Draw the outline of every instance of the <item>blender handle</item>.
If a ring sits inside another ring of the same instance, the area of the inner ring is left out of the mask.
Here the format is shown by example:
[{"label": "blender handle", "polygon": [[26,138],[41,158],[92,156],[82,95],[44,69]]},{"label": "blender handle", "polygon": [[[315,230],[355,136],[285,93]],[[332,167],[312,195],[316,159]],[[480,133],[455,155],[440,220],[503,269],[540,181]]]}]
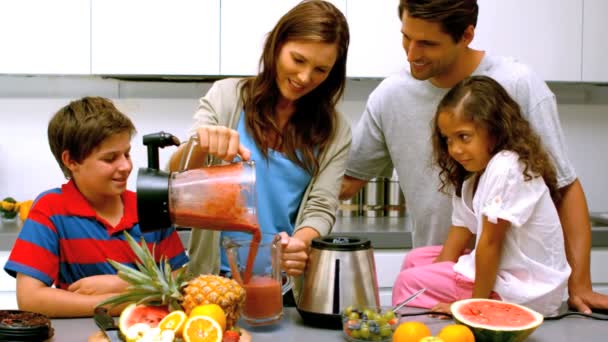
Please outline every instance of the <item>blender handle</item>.
[{"label": "blender handle", "polygon": [[186,144],[184,154],[183,152],[179,163],[178,170],[179,172],[187,170],[193,153],[195,144],[198,142],[198,138],[195,136],[190,137],[190,138]]},{"label": "blender handle", "polygon": [[[177,171],[181,172],[182,171],[188,170],[189,166],[191,162],[194,150],[199,141],[198,135],[192,135],[186,143],[185,150],[180,159],[179,165]],[[210,166],[213,162],[213,158],[211,154],[207,154],[206,158],[204,161],[204,167]],[[241,155],[237,153],[234,160],[231,162],[240,162],[244,160]]]}]

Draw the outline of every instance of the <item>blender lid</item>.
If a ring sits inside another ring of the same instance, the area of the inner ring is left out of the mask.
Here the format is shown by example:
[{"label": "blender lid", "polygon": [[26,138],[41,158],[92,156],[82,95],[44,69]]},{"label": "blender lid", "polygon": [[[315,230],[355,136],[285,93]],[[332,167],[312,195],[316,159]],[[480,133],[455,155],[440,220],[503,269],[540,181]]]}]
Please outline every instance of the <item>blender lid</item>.
[{"label": "blender lid", "polygon": [[323,250],[346,251],[351,251],[366,250],[371,248],[371,243],[369,239],[361,237],[345,235],[328,235],[323,237],[319,237],[312,240],[311,247],[314,248]]}]

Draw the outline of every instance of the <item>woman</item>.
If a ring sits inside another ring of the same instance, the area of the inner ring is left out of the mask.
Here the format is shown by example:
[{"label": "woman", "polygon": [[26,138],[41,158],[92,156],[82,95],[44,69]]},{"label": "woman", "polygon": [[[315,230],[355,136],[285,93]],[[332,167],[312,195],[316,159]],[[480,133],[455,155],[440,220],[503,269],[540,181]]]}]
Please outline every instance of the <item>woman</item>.
[{"label": "woman", "polygon": [[[282,17],[267,37],[260,61],[261,70],[257,76],[243,79],[226,79],[216,82],[200,102],[192,134],[198,136],[199,143],[186,168],[203,167],[208,154],[212,156],[212,162],[232,161],[237,155],[244,160],[256,160],[258,220],[263,233],[281,233],[283,246],[282,267],[289,275],[298,276],[305,270],[310,242],[313,238],[329,233],[334,222],[338,201],[337,197],[351,141],[349,122],[334,109],[344,90],[349,32],[345,16],[334,6],[327,1],[312,0],[301,2]],[[190,243],[190,270],[194,273],[217,273],[220,269],[220,233],[194,229]],[[186,148],[184,144],[171,158],[171,169],[176,170]],[[230,271],[224,256],[221,261],[221,271]]]}]

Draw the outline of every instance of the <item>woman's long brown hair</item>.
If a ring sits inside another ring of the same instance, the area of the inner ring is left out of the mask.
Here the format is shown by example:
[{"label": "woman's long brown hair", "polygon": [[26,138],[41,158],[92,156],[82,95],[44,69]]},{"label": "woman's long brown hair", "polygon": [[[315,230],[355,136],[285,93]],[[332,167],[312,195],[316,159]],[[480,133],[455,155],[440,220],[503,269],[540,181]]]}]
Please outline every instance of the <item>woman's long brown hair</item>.
[{"label": "woman's long brown hair", "polygon": [[457,195],[461,197],[462,184],[472,173],[466,170],[449,155],[446,139],[442,136],[437,123],[438,117],[441,112],[449,112],[454,113],[474,122],[476,126],[486,129],[494,143],[489,152],[491,156],[503,150],[508,150],[518,153],[520,161],[524,163],[524,179],[529,180],[538,176],[542,176],[551,193],[554,203],[558,203],[561,197],[557,184],[556,172],[552,161],[543,147],[539,136],[532,128],[527,120],[522,116],[519,105],[513,100],[502,86],[492,78],[484,76],[473,76],[463,80],[448,92],[439,104],[433,123],[433,148],[434,160],[440,169],[440,190],[446,192],[449,185],[453,186]]},{"label": "woman's long brown hair", "polygon": [[[325,1],[313,0],[301,2],[282,17],[267,37],[260,61],[261,71],[257,76],[245,79],[241,91],[246,117],[247,127],[264,156],[268,157],[268,149],[279,145],[289,159],[312,174],[317,174],[319,167],[319,158],[326,149],[334,135],[337,118],[336,106],[344,91],[346,74],[346,61],[349,38],[348,25],[344,16],[335,6]],[[294,113],[285,126],[282,132],[279,128],[275,114],[275,107],[281,95],[276,83],[277,72],[276,67],[280,50],[286,42],[296,40],[311,41],[336,44],[338,52],[335,63],[325,81],[309,93],[297,100]],[[267,138],[271,134],[279,139],[272,145]]]}]

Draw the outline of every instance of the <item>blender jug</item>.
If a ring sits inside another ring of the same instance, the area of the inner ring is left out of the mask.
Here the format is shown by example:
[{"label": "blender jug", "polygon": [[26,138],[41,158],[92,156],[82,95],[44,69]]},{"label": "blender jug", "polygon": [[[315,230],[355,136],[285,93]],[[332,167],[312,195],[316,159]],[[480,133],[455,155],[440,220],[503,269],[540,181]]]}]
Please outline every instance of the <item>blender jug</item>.
[{"label": "blender jug", "polygon": [[167,173],[159,170],[158,148],[179,144],[179,140],[173,135],[163,132],[144,135],[143,142],[148,148],[148,168],[139,168],[137,183],[137,200],[139,223],[142,232],[161,229],[172,225],[184,227],[209,229],[213,230],[254,232],[259,230],[257,222],[255,192],[255,162],[240,162],[223,165],[212,166],[180,172]]}]

